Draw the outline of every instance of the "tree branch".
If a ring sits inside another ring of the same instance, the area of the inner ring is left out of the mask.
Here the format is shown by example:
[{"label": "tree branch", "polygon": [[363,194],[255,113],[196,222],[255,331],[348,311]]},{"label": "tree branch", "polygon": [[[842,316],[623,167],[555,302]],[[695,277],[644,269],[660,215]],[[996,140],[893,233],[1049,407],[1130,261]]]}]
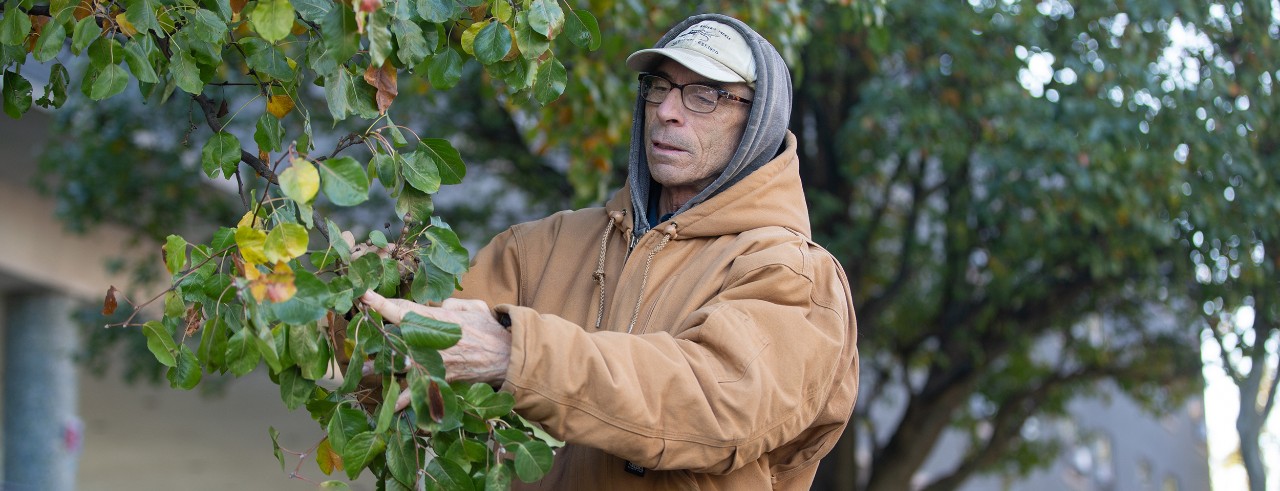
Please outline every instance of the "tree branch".
[{"label": "tree branch", "polygon": [[[199,94],[191,96],[201,107],[205,115],[208,125],[215,133],[221,132],[224,126],[219,120],[217,116],[217,103],[203,94]],[[269,166],[254,155],[241,148],[241,160],[252,167],[259,175],[266,179],[269,183],[279,185],[277,174],[271,170]]]}]

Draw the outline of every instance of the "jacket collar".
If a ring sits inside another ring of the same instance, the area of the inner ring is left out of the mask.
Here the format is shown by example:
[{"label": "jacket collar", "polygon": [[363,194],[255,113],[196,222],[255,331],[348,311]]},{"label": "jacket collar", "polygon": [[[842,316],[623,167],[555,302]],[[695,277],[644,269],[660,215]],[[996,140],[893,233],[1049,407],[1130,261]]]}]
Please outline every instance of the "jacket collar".
[{"label": "jacket collar", "polygon": [[[785,138],[782,151],[773,159],[728,188],[678,215],[672,220],[678,224],[678,239],[734,234],[761,227],[774,226],[789,228],[811,238],[811,230],[805,198],[799,172],[799,161],[796,151],[796,137],[788,131]],[[631,198],[630,181],[605,204],[608,211],[622,211],[629,217],[634,216]],[[627,233],[632,221],[628,218],[617,225]],[[655,229],[663,228],[661,223]]]}]

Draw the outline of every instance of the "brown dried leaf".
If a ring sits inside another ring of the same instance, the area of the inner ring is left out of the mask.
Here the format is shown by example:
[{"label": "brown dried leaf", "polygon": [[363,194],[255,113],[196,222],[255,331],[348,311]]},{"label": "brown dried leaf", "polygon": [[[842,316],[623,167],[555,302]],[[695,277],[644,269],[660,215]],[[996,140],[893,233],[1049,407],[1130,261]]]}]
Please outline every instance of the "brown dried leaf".
[{"label": "brown dried leaf", "polygon": [[187,311],[184,319],[185,333],[186,336],[190,336],[196,333],[200,328],[204,319],[203,318],[202,310],[198,302],[191,307]]},{"label": "brown dried leaf", "polygon": [[376,89],[376,100],[378,109],[381,114],[385,114],[387,110],[398,94],[397,70],[391,63],[385,63],[382,67],[369,66],[364,73],[364,80]]},{"label": "brown dried leaf", "polygon": [[102,311],[102,315],[109,316],[114,313],[118,306],[117,300],[115,296],[117,290],[112,284],[108,290],[105,297]]},{"label": "brown dried leaf", "polygon": [[431,418],[438,423],[442,422],[445,415],[445,410],[443,396],[437,382],[431,381],[427,391],[429,402],[429,410]]}]

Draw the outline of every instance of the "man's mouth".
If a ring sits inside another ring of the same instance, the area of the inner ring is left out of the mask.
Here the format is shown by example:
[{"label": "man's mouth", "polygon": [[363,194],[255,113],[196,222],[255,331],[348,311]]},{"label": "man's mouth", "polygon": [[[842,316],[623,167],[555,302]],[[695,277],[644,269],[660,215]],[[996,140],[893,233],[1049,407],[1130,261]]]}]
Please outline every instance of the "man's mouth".
[{"label": "man's mouth", "polygon": [[652,144],[655,149],[663,151],[683,151],[683,149],[658,141],[653,141]]}]

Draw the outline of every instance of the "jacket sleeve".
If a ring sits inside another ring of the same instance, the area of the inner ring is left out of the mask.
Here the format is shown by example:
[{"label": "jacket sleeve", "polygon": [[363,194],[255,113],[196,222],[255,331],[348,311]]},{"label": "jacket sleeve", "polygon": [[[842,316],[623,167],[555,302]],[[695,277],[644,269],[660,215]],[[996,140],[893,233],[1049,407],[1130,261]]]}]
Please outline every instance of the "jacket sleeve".
[{"label": "jacket sleeve", "polygon": [[636,335],[614,332],[587,332],[569,321],[512,304],[497,307],[511,316],[514,346],[504,389],[516,394],[518,412],[569,443],[594,447],[651,469],[689,469],[697,472],[728,473],[791,441],[808,428],[826,407],[833,393],[847,390],[850,369],[856,386],[856,329],[846,284],[830,256],[802,245],[788,254],[797,261],[757,261],[746,255],[735,262],[720,293],[683,320],[675,336],[665,332]]}]

